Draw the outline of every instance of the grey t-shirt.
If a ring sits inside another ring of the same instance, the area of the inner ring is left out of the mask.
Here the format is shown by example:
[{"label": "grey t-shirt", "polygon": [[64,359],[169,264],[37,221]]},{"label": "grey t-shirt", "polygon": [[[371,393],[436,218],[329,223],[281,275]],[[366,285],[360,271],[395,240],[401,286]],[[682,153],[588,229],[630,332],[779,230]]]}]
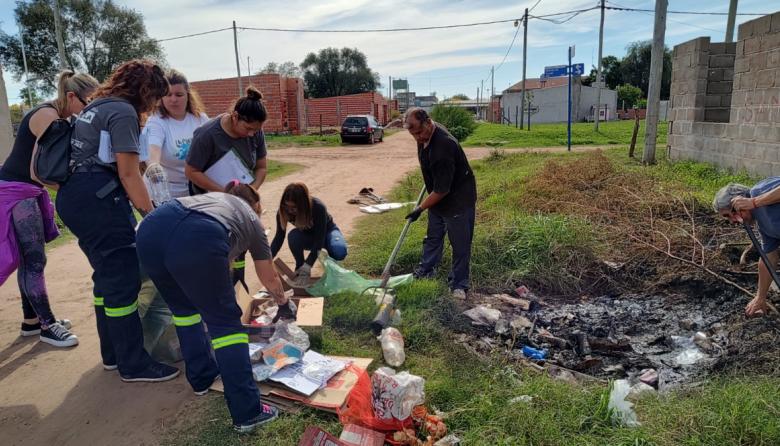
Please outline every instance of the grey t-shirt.
[{"label": "grey t-shirt", "polygon": [[[110,167],[115,169],[116,153],[124,152],[139,153],[139,140],[140,128],[137,114],[133,106],[125,100],[118,98],[101,98],[92,102],[78,115],[71,138],[72,151],[71,156],[72,161],[78,160],[86,155],[93,154],[77,164],[84,165],[96,164]],[[99,153],[103,155],[102,161]]]},{"label": "grey t-shirt", "polygon": [[[264,134],[261,130],[251,137],[243,138],[232,138],[225,132],[220,123],[221,115],[210,120],[195,130],[186,160],[187,164],[203,172],[213,165],[224,155],[234,149],[249,170],[254,171],[257,160],[265,158],[267,153]],[[197,192],[204,192],[199,188],[193,185],[193,189]]]},{"label": "grey t-shirt", "polygon": [[266,235],[259,218],[252,208],[242,199],[233,195],[220,192],[212,192],[205,194],[176,198],[184,207],[200,212],[212,217],[218,221],[229,231],[230,259],[234,259],[239,255],[249,250],[254,260],[268,260],[272,258],[270,249]]}]

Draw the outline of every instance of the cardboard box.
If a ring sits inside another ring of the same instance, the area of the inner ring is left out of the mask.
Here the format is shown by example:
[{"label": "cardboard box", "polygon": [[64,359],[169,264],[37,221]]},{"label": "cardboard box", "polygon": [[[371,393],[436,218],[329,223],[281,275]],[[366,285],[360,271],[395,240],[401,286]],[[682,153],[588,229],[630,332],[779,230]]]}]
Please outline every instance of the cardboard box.
[{"label": "cardboard box", "polygon": [[344,443],[349,446],[383,446],[385,443],[385,435],[381,433],[353,424],[347,424],[344,428],[339,438]]},{"label": "cardboard box", "polygon": [[297,446],[347,446],[347,445],[334,436],[316,426],[308,426]]},{"label": "cardboard box", "polygon": [[[289,290],[293,290],[295,296],[312,296],[307,292],[305,287],[301,287],[294,284],[294,280],[296,276],[295,272],[285,263],[279,258],[274,259],[274,266],[278,273],[285,291]],[[310,277],[308,286],[318,281],[321,277]]]},{"label": "cardboard box", "polygon": [[[297,325],[303,327],[318,327],[322,325],[324,306],[324,298],[320,297],[292,297],[298,308],[297,321]],[[242,311],[241,323],[248,327],[255,309],[271,300],[268,298],[255,298],[249,295],[240,284],[237,284],[235,290],[237,302]]]}]

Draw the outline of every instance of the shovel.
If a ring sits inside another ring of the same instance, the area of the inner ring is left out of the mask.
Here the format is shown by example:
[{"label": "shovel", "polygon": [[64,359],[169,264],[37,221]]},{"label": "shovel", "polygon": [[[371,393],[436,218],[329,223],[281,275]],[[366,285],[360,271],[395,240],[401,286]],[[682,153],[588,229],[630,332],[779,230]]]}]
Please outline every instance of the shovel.
[{"label": "shovel", "polygon": [[[770,263],[766,254],[761,248],[761,246],[758,241],[752,228],[748,223],[743,221],[742,224],[750,239],[754,247],[758,252],[776,285],[780,288],[780,277],[775,269],[775,266]],[[778,313],[777,308],[767,300],[767,307],[774,312]]]},{"label": "shovel", "polygon": [[[411,224],[412,220],[407,220],[402,230],[399,238],[382,272],[380,285],[376,287],[370,287],[363,291],[360,295],[370,294],[377,296],[381,296],[380,303],[380,307],[377,314],[371,323],[371,329],[375,335],[379,335],[384,328],[388,326],[393,312],[394,312],[396,300],[395,290],[387,286],[390,276],[390,270],[402,245]],[[423,185],[415,205],[419,206],[422,201],[426,190]]]}]

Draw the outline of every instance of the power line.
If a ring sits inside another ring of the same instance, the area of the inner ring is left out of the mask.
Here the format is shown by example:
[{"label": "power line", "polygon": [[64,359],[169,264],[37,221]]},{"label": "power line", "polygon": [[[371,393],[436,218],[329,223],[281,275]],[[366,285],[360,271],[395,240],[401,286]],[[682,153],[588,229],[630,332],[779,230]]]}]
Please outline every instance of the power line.
[{"label": "power line", "polygon": [[[690,23],[677,20],[667,17],[668,21],[684,25],[690,27],[712,32],[720,33],[724,31],[719,29],[708,28]],[[613,2],[608,2],[613,5],[619,8],[631,9],[615,3]],[[650,16],[654,16],[654,13],[647,12],[641,11],[636,11],[644,14]],[[609,9],[609,7],[605,7],[605,9]]]},{"label": "power line", "polygon": [[[671,10],[666,12],[669,14],[674,14],[697,15],[708,15],[725,16],[729,14],[726,12],[714,12],[692,11],[675,11]],[[650,12],[654,13],[655,11],[651,9],[644,9],[634,8],[615,6],[608,6],[604,8],[606,9],[622,11],[646,12]],[[742,16],[760,16],[771,15],[764,13],[738,13],[735,15]],[[614,4],[615,3],[609,2],[610,3]]]},{"label": "power line", "polygon": [[225,28],[217,29],[203,32],[185,35],[168,38],[162,39],[153,39],[154,41],[159,42],[171,41],[181,39],[209,34],[215,33],[228,30],[232,30],[232,27],[227,27]]},{"label": "power line", "polygon": [[529,9],[529,13],[539,5],[539,2],[540,4],[542,0],[537,0],[537,2]]},{"label": "power line", "polygon": [[479,26],[513,22],[520,19],[504,19],[502,20],[476,22],[461,24],[446,25],[419,27],[397,28],[358,29],[307,29],[285,28],[246,27],[240,27],[240,29],[245,30],[279,32],[318,33],[361,33],[392,32],[417,31],[428,30],[447,29]]}]

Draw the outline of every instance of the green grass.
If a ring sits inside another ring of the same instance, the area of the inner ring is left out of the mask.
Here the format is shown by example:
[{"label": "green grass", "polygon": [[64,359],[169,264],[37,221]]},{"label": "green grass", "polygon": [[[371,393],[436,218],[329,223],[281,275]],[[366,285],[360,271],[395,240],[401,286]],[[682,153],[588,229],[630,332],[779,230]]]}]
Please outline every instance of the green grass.
[{"label": "green grass", "polygon": [[[567,145],[567,127],[565,123],[545,124],[532,125],[530,131],[519,129],[509,125],[482,123],[476,129],[463,143],[463,147],[474,146],[485,146],[507,148],[529,148],[563,146]],[[629,144],[633,130],[634,121],[626,120],[600,123],[600,128],[598,133],[594,131],[593,123],[578,122],[572,124],[572,145],[598,145]],[[666,144],[667,125],[664,121],[658,124],[658,132],[657,143]],[[637,142],[638,147],[644,144],[644,127],[645,121],[641,121]]]},{"label": "green grass", "polygon": [[269,150],[291,147],[322,147],[341,146],[340,136],[337,134],[313,135],[265,135],[267,146]]},{"label": "green grass", "polygon": [[269,159],[267,163],[268,173],[265,181],[272,181],[297,171],[303,168],[304,166],[299,164],[293,163],[289,163],[281,162]]},{"label": "green grass", "polygon": [[[426,378],[426,405],[448,413],[446,425],[468,445],[691,445],[780,445],[780,377],[724,376],[690,390],[646,397],[635,405],[642,426],[632,429],[612,425],[604,403],[609,388],[599,385],[572,386],[517,366],[505,357],[497,356],[486,359],[474,356],[454,341],[452,327],[467,326],[440,279],[419,281],[399,290],[398,303],[404,314],[399,328],[405,337],[407,359],[402,369]],[[518,279],[550,282],[547,286],[564,287],[574,284],[564,271],[573,271],[582,259],[598,251],[589,223],[577,219],[542,215],[522,210],[516,201],[523,193],[523,179],[538,170],[545,161],[556,157],[578,157],[582,154],[505,154],[498,152],[473,165],[479,184],[478,219],[472,265],[475,283],[482,284]],[[238,436],[229,429],[230,421],[222,397],[214,394],[207,399],[203,411],[166,436],[163,445],[295,445],[307,425],[318,425],[334,434],[341,433],[336,416],[309,410],[297,415],[286,415],[252,435]],[[372,369],[382,365],[380,345],[367,328],[375,312],[374,304],[351,293],[327,298],[323,329],[311,334],[312,349],[323,353],[371,357],[375,360]],[[403,224],[403,210],[360,218],[351,239],[347,265],[367,275],[380,272]],[[725,181],[750,177],[728,174],[697,163],[670,164],[662,159],[656,167],[644,167],[626,157],[624,149],[611,149],[606,154],[626,169],[636,169],[657,177],[671,188],[690,187],[708,194]],[[414,224],[399,256],[395,272],[408,271],[418,260],[425,222]],[[419,175],[412,175],[400,183],[391,196],[395,199],[412,200],[419,190]],[[531,403],[511,403],[512,397],[531,395]]]}]

